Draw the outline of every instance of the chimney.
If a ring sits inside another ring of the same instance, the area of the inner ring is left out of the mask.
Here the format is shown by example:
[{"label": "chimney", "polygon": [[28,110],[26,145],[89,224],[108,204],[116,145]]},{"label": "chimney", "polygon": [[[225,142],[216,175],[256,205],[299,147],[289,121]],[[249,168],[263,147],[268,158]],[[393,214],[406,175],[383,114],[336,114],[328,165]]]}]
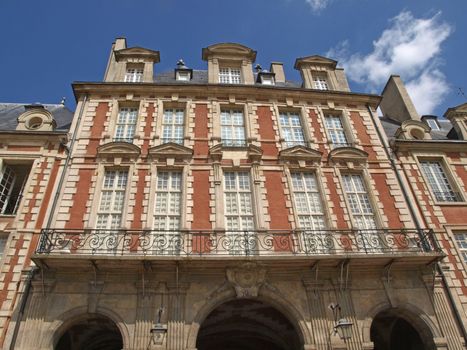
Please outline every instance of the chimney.
[{"label": "chimney", "polygon": [[420,120],[420,117],[401,79],[399,75],[392,75],[389,79],[382,93],[382,99],[379,106],[384,116],[402,123],[407,120]]},{"label": "chimney", "polygon": [[285,83],[285,76],[283,67],[283,63],[277,62],[272,62],[270,66],[270,71],[275,74],[275,81],[278,83]]},{"label": "chimney", "polygon": [[127,48],[126,43],[126,38],[120,37],[122,38],[116,38],[115,42],[113,43],[112,44],[106,69],[104,77],[104,82],[110,81],[114,81],[117,71],[115,56],[114,51],[122,50],[123,49]]}]

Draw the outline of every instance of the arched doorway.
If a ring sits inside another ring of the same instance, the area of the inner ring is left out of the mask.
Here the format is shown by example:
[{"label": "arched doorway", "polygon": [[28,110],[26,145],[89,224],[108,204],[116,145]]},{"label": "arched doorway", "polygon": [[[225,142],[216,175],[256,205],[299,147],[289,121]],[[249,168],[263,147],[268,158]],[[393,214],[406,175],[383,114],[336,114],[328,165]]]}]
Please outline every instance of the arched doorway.
[{"label": "arched doorway", "polygon": [[374,350],[434,350],[435,348],[432,335],[428,328],[420,319],[418,320],[405,312],[396,308],[392,308],[379,313],[374,319],[371,326],[370,333],[371,340],[374,344]]},{"label": "arched doorway", "polygon": [[198,335],[196,346],[198,350],[215,350],[219,349],[228,350],[251,350],[258,349],[281,350],[295,350],[303,348],[299,337],[295,328],[292,324],[283,314],[273,307],[257,300],[245,299],[236,299],[220,305],[210,313],[201,325]]},{"label": "arched doorway", "polygon": [[123,341],[122,336],[116,324],[108,318],[97,314],[87,314],[73,322],[64,332],[59,339],[54,349],[57,350],[121,350],[123,347]]}]

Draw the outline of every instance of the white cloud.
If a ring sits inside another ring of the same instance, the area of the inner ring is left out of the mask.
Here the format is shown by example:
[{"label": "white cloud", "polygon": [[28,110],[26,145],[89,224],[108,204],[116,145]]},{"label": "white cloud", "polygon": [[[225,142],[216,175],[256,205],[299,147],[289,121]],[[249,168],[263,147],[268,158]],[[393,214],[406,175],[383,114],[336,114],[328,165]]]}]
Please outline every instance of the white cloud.
[{"label": "white cloud", "polygon": [[313,11],[318,13],[319,12],[323,10],[327,7],[331,0],[306,0],[306,1],[311,7]]},{"label": "white cloud", "polygon": [[436,107],[443,99],[449,89],[446,78],[440,69],[441,62],[439,58],[441,53],[441,45],[452,32],[452,27],[448,24],[439,21],[440,13],[435,14],[432,18],[414,18],[410,12],[404,11],[397,16],[390,20],[390,25],[373,44],[373,51],[365,55],[360,53],[350,54],[348,41],[343,42],[326,54],[329,56],[338,59],[345,68],[349,78],[357,83],[366,84],[372,92],[380,91],[391,74],[398,74],[405,81],[409,92],[419,113],[424,114],[432,113]]}]

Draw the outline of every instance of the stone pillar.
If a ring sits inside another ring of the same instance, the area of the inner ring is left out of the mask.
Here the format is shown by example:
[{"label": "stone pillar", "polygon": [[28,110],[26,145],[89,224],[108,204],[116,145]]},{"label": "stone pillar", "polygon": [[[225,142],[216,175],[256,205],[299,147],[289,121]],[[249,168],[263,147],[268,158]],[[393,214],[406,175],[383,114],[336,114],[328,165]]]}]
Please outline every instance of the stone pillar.
[{"label": "stone pillar", "polygon": [[150,331],[156,319],[156,312],[160,305],[161,304],[156,304],[156,299],[161,299],[161,292],[156,296],[156,289],[157,283],[146,280],[144,281],[138,281],[136,286],[137,290],[137,305],[135,325],[134,344],[132,349],[139,350],[146,350],[151,340]]},{"label": "stone pillar", "polygon": [[185,306],[186,294],[189,284],[180,282],[178,283],[168,284],[168,311],[167,315],[168,319],[167,346],[167,350],[185,350],[186,343],[185,330]]},{"label": "stone pillar", "polygon": [[423,277],[428,293],[432,299],[433,306],[439,325],[440,329],[444,336],[444,338],[433,338],[437,349],[441,349],[458,350],[465,349],[465,344],[459,332],[459,329],[454,318],[452,307],[448,301],[445,293],[446,293],[440,276],[434,276],[430,274],[423,275]]},{"label": "stone pillar", "polygon": [[328,348],[330,330],[332,326],[326,314],[326,308],[323,297],[323,283],[315,280],[302,280],[305,288],[310,310],[309,310],[311,317],[311,326],[316,350],[327,350]]}]

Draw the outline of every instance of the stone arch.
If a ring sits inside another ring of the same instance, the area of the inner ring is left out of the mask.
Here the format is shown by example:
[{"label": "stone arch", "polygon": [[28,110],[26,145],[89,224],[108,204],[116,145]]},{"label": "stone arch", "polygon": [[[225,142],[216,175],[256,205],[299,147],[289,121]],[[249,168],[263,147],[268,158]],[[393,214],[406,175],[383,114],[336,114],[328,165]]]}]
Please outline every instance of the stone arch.
[{"label": "stone arch", "polygon": [[[312,337],[304,319],[304,316],[288,301],[271,288],[265,287],[260,288],[260,289],[257,297],[252,297],[249,299],[261,301],[273,307],[284,315],[294,327],[303,345],[313,344]],[[207,300],[197,313],[193,320],[188,334],[187,347],[189,349],[195,349],[199,330],[201,325],[211,312],[221,305],[237,298],[236,293],[232,287],[225,288],[225,284],[217,290],[212,297],[207,299]]]},{"label": "stone arch", "polygon": [[363,342],[367,343],[371,342],[371,337],[370,333],[372,324],[374,320],[380,313],[391,310],[397,311],[397,316],[410,323],[419,334],[434,340],[434,339],[442,336],[440,330],[432,320],[419,308],[409,303],[405,303],[401,304],[396,307],[391,306],[389,303],[384,302],[374,306],[367,314],[363,323],[362,332]]},{"label": "stone arch", "polygon": [[112,310],[104,307],[98,307],[95,312],[89,313],[87,306],[81,306],[69,310],[56,317],[47,331],[45,345],[46,343],[46,348],[54,349],[62,335],[66,332],[67,329],[77,322],[86,318],[90,314],[99,315],[107,318],[116,325],[122,337],[123,344],[123,348],[127,348],[130,343],[130,336],[128,328],[122,318]]}]

